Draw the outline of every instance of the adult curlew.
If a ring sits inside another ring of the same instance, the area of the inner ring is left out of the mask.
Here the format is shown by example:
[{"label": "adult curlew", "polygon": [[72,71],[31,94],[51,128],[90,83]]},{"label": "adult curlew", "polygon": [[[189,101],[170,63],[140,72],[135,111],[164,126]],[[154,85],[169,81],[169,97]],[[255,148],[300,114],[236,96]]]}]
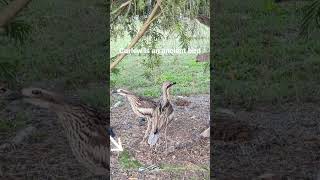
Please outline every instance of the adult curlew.
[{"label": "adult curlew", "polygon": [[159,139],[160,133],[164,128],[165,131],[165,141],[166,139],[166,132],[168,124],[173,120],[174,116],[174,110],[170,101],[170,94],[169,92],[171,87],[175,84],[177,83],[173,82],[171,82],[167,81],[163,83],[162,88],[162,97],[154,111],[152,115],[152,127],[148,140],[148,144],[153,145],[155,145]]},{"label": "adult curlew", "polygon": [[145,97],[138,96],[131,92],[127,90],[121,89],[117,89],[119,90],[113,91],[113,93],[118,94],[127,98],[130,104],[133,111],[137,116],[142,117],[147,119],[147,129],[145,132],[142,142],[146,139],[151,128],[151,122],[150,120],[152,116],[152,114],[157,105],[157,103],[152,100]]},{"label": "adult curlew", "polygon": [[21,90],[24,100],[34,105],[51,110],[57,114],[59,121],[63,128],[69,142],[72,151],[77,160],[85,166],[89,170],[96,175],[109,177],[110,168],[109,163],[109,155],[110,147],[109,149],[110,141],[109,136],[106,131],[108,116],[103,112],[81,103],[72,101],[58,94],[39,88],[26,88]]}]

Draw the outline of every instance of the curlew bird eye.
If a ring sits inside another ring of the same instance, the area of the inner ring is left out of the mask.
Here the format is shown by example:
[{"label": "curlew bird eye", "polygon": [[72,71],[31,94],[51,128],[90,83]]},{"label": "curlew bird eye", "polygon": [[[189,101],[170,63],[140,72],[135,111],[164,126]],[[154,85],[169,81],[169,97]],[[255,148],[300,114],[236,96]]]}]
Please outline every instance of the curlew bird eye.
[{"label": "curlew bird eye", "polygon": [[39,90],[32,90],[32,94],[37,95],[41,95],[43,93]]}]

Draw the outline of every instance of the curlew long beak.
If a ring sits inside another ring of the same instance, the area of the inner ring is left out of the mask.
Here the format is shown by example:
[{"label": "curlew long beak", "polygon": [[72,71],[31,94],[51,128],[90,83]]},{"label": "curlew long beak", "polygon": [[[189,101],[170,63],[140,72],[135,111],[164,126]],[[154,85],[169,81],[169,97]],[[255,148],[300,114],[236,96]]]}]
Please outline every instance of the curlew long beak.
[{"label": "curlew long beak", "polygon": [[172,82],[168,87],[168,88],[176,84],[176,82]]}]

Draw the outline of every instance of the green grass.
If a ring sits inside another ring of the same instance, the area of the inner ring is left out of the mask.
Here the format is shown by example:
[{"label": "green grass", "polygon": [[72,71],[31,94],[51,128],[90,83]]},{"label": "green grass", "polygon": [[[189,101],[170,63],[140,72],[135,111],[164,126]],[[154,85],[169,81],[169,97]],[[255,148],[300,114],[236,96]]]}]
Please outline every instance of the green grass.
[{"label": "green grass", "polygon": [[[214,90],[217,104],[239,104],[250,107],[258,103],[267,103],[278,104],[290,101],[303,101],[313,97],[318,97],[320,93],[318,80],[320,76],[318,72],[320,68],[320,42],[316,38],[305,40],[298,38],[299,28],[302,16],[299,9],[307,2],[289,1],[291,2],[277,4],[270,0],[257,1],[249,0],[237,0],[235,1],[227,0],[222,2],[222,10],[217,14],[216,31],[216,58],[214,61],[216,74],[212,76],[214,83]],[[319,31],[312,36],[319,37]]]},{"label": "green grass", "polygon": [[119,156],[119,162],[122,168],[127,169],[137,169],[142,166],[142,164],[131,156],[128,151],[124,150],[126,151],[122,151]]},{"label": "green grass", "polygon": [[[202,172],[207,174],[208,178],[204,178],[206,179],[210,178],[209,177],[209,170],[207,166],[203,166],[191,165],[187,166],[183,165],[169,164],[161,164],[159,165],[160,171],[161,171],[173,173],[180,174],[183,172]],[[118,158],[120,164],[123,169],[128,170],[138,170],[139,168],[144,166],[144,165],[134,158],[127,150],[121,152]]]},{"label": "green grass", "polygon": [[[130,54],[124,58],[117,67],[120,73],[118,74],[112,74],[111,79],[112,83],[112,88],[125,88],[133,91],[141,95],[155,97],[160,97],[161,85],[165,80],[173,81],[177,83],[172,89],[173,94],[179,95],[202,94],[209,93],[210,76],[209,71],[205,71],[206,67],[206,63],[196,63],[195,60],[197,54],[183,54],[161,55],[161,65],[153,71],[151,79],[144,76],[145,68],[142,64],[142,60],[148,57],[144,54],[139,55],[137,54]],[[198,32],[194,34],[195,38],[191,42],[190,47],[196,49],[201,48],[203,52],[209,52],[209,29],[202,25],[201,24]],[[111,41],[111,57],[115,56],[121,48],[125,48],[131,40],[128,34],[125,34],[122,38]],[[168,37],[161,40],[157,48],[181,48],[175,34],[171,35],[164,35]]]}]

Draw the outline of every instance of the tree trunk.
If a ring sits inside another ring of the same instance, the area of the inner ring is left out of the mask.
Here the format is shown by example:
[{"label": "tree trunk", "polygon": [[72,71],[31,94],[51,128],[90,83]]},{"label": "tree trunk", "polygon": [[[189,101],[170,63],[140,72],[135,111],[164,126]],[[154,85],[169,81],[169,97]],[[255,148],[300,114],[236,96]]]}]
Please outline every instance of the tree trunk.
[{"label": "tree trunk", "polygon": [[15,0],[11,2],[5,7],[3,9],[0,13],[0,28],[3,27],[9,23],[23,8],[27,6],[27,4],[32,0]]}]

